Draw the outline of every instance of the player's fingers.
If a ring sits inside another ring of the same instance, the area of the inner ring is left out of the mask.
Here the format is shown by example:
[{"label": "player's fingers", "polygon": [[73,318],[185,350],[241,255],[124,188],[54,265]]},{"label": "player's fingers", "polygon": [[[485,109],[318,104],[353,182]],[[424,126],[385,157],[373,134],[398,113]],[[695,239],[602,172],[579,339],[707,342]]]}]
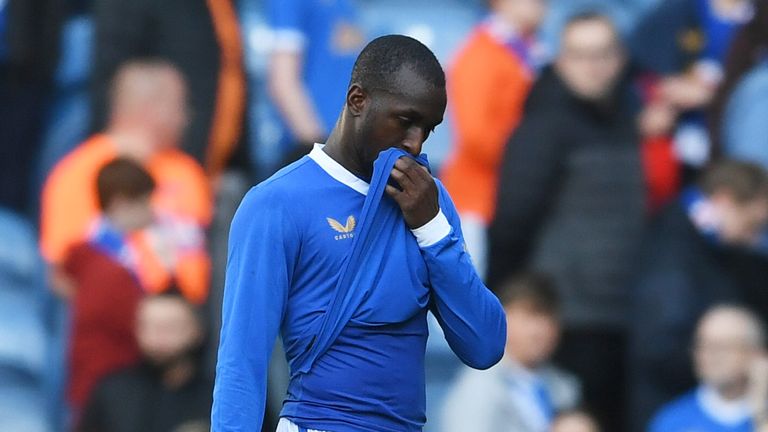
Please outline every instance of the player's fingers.
[{"label": "player's fingers", "polygon": [[409,159],[409,162],[404,162],[402,170],[396,163],[395,168],[403,172],[410,181],[412,186],[404,187],[402,189],[409,191],[412,195],[417,196],[434,188],[434,180],[427,170],[423,169],[424,167],[416,162]]},{"label": "player's fingers", "polygon": [[400,170],[404,173],[413,181],[418,181],[419,179],[416,172],[421,165],[412,159],[407,157],[402,157],[396,162],[394,167]]},{"label": "player's fingers", "polygon": [[402,196],[402,192],[393,186],[388,184],[385,188],[385,192],[391,197],[399,204],[400,204],[401,196]]},{"label": "player's fingers", "polygon": [[414,180],[403,171],[395,167],[391,172],[391,177],[399,184],[403,191],[413,191],[415,188]]},{"label": "player's fingers", "polygon": [[427,167],[423,166],[424,165],[417,164],[417,168],[412,171],[412,176],[422,181],[431,182],[435,181],[434,180]]}]

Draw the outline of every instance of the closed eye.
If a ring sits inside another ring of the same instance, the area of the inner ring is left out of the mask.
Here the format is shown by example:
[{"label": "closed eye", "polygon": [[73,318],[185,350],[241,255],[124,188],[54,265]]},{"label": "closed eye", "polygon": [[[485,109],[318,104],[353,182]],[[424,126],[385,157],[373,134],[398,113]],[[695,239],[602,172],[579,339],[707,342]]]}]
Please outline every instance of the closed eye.
[{"label": "closed eye", "polygon": [[398,116],[398,119],[402,125],[406,127],[411,125],[412,123],[413,125],[413,119],[410,118],[405,116]]}]

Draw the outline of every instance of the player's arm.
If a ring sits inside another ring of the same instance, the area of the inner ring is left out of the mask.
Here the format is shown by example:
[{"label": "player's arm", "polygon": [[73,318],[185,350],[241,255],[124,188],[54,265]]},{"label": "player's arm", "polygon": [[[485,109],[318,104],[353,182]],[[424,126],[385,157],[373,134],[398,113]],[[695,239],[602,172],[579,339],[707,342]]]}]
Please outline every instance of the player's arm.
[{"label": "player's arm", "polygon": [[506,337],[506,321],[504,312],[498,300],[482,282],[465,250],[457,213],[447,194],[423,168],[411,159],[401,158],[395,165],[391,176],[401,185],[402,191],[391,186],[387,186],[387,193],[393,197],[403,211],[405,220],[417,239],[427,266],[433,295],[433,311],[444,332],[450,346],[463,362],[472,367],[480,369],[489,368],[500,360],[503,354]]},{"label": "player's arm", "polygon": [[302,19],[303,9],[295,0],[272,0],[269,4],[269,15],[274,37],[268,72],[268,90],[277,108],[297,141],[305,143],[318,142],[324,138],[325,132],[312,100],[303,82],[303,64],[307,41],[307,36],[303,29]]},{"label": "player's arm", "polygon": [[281,205],[284,198],[276,197],[262,189],[256,188],[247,194],[237,212],[231,226],[223,306],[222,323],[212,414],[212,431],[260,431],[265,409],[268,367],[272,349],[284,314],[291,278],[298,253],[298,237],[290,216]]}]

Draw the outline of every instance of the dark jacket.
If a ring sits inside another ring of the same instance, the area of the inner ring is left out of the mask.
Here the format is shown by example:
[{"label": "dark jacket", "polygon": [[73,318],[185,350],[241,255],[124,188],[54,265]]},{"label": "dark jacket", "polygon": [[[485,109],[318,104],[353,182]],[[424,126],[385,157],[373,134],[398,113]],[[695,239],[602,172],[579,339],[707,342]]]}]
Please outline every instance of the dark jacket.
[{"label": "dark jacket", "polygon": [[198,374],[180,388],[172,390],[163,386],[158,372],[147,364],[123,370],[107,377],[98,385],[82,415],[78,431],[83,432],[151,432],[210,431],[210,413],[212,402],[213,383],[202,374]]},{"label": "dark jacket", "polygon": [[527,102],[524,117],[507,147],[501,168],[497,212],[490,231],[489,283],[493,288],[514,272],[530,266],[553,276],[562,295],[565,326],[572,328],[600,329],[623,328],[626,312],[626,283],[643,227],[645,208],[644,188],[637,133],[634,126],[635,106],[628,87],[620,86],[613,99],[601,104],[581,100],[572,94],[553,70],[547,69],[535,84]]},{"label": "dark jacket", "polygon": [[630,335],[631,405],[631,416],[635,431],[645,430],[648,420],[660,406],[692,388],[696,383],[693,373],[691,352],[693,335],[698,320],[707,309],[719,303],[745,303],[764,316],[768,311],[768,262],[762,257],[716,244],[700,235],[691,222],[682,205],[675,203],[658,217],[651,228],[639,262],[640,266],[633,285]]}]

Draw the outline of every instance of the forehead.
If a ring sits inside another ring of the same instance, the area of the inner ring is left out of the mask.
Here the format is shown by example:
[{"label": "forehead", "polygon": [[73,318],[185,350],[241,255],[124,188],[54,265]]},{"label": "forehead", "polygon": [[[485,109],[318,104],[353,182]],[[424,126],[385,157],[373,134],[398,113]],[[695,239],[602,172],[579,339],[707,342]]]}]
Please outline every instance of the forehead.
[{"label": "forehead", "polygon": [[146,299],[141,305],[139,309],[139,318],[145,322],[172,322],[188,320],[192,318],[192,312],[183,304],[179,300],[171,299],[156,298],[154,299]]},{"label": "forehead", "polygon": [[446,93],[445,88],[436,87],[408,67],[402,67],[395,75],[390,89],[376,92],[380,102],[388,109],[395,110],[411,110],[416,111],[425,116],[442,118],[446,103]]},{"label": "forehead", "polygon": [[595,18],[570,24],[563,30],[561,43],[565,47],[585,47],[600,46],[617,42],[618,35],[613,25],[605,19],[599,18]]},{"label": "forehead", "polygon": [[705,318],[700,325],[698,336],[702,339],[716,339],[725,338],[729,339],[742,340],[751,336],[754,330],[752,324],[747,316],[733,311],[718,311]]}]

